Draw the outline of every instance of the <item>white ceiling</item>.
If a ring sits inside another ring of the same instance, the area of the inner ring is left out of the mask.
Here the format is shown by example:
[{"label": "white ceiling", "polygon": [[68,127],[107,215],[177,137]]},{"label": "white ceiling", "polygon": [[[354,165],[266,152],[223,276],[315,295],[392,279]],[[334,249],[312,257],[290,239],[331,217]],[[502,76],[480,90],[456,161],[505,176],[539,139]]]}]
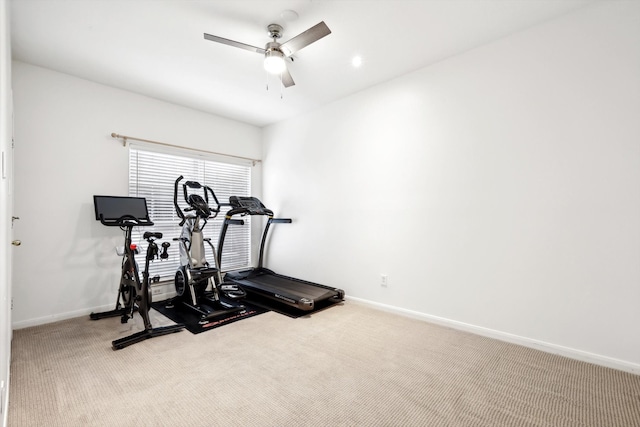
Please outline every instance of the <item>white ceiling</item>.
[{"label": "white ceiling", "polygon": [[[12,58],[96,82],[259,126],[270,124],[296,115],[388,80],[566,13],[597,0],[11,0]],[[265,28],[270,22],[284,25],[282,43],[321,21],[325,21],[333,33],[297,52],[288,67],[297,85],[282,90],[274,77],[269,78],[263,69],[261,55],[203,39],[204,32],[260,47],[270,41]],[[363,65],[356,69],[350,64],[354,54],[363,57]],[[297,20],[284,19],[286,9],[297,11]]]}]

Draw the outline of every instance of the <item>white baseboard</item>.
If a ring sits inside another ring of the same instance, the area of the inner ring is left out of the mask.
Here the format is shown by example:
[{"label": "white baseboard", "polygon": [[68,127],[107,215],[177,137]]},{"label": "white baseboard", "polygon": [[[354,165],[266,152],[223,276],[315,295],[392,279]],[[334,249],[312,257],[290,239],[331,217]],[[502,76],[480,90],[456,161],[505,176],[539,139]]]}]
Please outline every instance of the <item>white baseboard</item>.
[{"label": "white baseboard", "polygon": [[37,326],[82,316],[87,316],[92,312],[99,312],[113,309],[113,304],[109,304],[111,305],[78,310],[29,319],[20,321],[13,321],[12,326],[13,330],[16,330],[30,327]]},{"label": "white baseboard", "polygon": [[457,321],[397,307],[354,297],[346,296],[347,300],[362,304],[385,311],[420,320],[425,321],[495,339],[567,357],[573,359],[623,371],[638,375],[640,372],[640,364],[635,363],[583,351],[499,331],[477,326]]},{"label": "white baseboard", "polygon": [[[12,329],[14,330],[21,329],[55,322],[83,316],[88,316],[95,311],[97,313],[105,311],[113,310],[115,304],[109,304],[100,306],[67,312],[20,321],[12,322]],[[159,284],[161,285],[153,285],[152,288],[153,295],[152,296],[153,301],[161,301],[176,296],[175,291]]]},{"label": "white baseboard", "polygon": [[[465,323],[432,315],[350,296],[346,296],[347,300],[366,305],[384,311],[476,334],[504,341],[590,363],[631,373],[636,375],[640,374],[640,364],[626,361],[545,342],[504,332]],[[11,325],[13,329],[19,329],[51,323],[77,317],[87,316],[91,313],[105,311],[113,309],[113,304],[73,311],[15,322]],[[175,292],[159,285],[154,291],[153,299],[158,302],[175,296]]]}]

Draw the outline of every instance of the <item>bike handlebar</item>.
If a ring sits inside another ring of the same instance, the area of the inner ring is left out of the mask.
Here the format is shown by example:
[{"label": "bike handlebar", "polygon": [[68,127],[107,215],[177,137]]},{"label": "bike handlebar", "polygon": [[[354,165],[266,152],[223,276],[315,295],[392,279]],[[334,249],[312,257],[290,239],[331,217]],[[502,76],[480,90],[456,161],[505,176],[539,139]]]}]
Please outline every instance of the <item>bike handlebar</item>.
[{"label": "bike handlebar", "polygon": [[125,215],[115,220],[105,220],[104,216],[100,213],[100,221],[103,225],[108,226],[128,227],[141,226],[152,226],[154,225],[153,221],[140,219],[132,215]]}]

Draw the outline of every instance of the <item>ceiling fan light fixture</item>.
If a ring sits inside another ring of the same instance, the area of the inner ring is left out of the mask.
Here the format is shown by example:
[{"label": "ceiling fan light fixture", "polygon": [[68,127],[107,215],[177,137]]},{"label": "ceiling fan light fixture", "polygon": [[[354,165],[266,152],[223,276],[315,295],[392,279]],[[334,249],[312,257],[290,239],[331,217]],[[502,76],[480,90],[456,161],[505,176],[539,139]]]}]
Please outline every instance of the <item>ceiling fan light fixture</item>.
[{"label": "ceiling fan light fixture", "polygon": [[[296,85],[287,68],[285,59],[290,58],[293,62],[293,54],[307,46],[332,33],[323,20],[321,22],[283,43],[279,43],[276,41],[282,37],[283,27],[278,24],[268,24],[267,29],[269,36],[273,41],[266,44],[264,49],[259,47],[254,46],[210,34],[204,33],[204,38],[211,41],[251,51],[265,56],[263,66],[268,73],[279,75],[282,86],[286,88]],[[293,13],[288,15],[293,18]]]},{"label": "ceiling fan light fixture", "polygon": [[265,54],[264,67],[267,72],[271,74],[280,74],[285,71],[286,67],[284,55],[281,51],[273,49],[269,49]]}]

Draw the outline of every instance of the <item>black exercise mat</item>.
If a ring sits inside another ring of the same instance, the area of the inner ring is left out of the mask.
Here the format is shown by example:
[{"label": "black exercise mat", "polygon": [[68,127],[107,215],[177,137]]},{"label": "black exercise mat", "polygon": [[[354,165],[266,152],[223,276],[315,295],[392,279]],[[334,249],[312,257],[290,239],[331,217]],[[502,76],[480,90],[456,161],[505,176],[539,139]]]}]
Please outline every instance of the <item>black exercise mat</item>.
[{"label": "black exercise mat", "polygon": [[184,324],[186,329],[195,334],[207,331],[228,324],[264,313],[270,310],[265,308],[256,306],[250,303],[242,302],[246,310],[243,312],[236,312],[222,315],[203,324],[200,324],[198,315],[181,304],[176,302],[173,306],[167,306],[171,300],[166,300],[152,303],[153,308],[168,318],[175,322]]},{"label": "black exercise mat", "polygon": [[242,301],[265,310],[277,312],[278,313],[293,318],[297,318],[309,315],[326,309],[344,302],[341,300],[329,299],[314,303],[314,310],[304,311],[269,298],[254,294],[249,294]]}]

